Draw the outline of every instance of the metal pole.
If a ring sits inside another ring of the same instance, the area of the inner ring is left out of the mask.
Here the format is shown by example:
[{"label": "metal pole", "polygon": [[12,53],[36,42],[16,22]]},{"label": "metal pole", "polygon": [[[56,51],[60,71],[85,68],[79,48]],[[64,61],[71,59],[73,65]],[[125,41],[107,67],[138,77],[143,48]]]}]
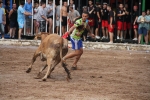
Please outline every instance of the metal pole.
[{"label": "metal pole", "polygon": [[[47,23],[48,25],[47,20],[46,22],[46,31],[47,33],[47,28],[48,26]],[[46,8],[48,4],[48,0],[46,0]]]},{"label": "metal pole", "polygon": [[[24,24],[24,35],[26,35],[26,21]],[[25,4],[26,2],[26,0],[25,0]]]},{"label": "metal pole", "polygon": [[[67,23],[67,32],[69,29],[69,27]],[[70,3],[70,0],[68,0],[68,7]],[[67,15],[67,22],[69,18]],[[68,13],[69,13],[69,12],[68,11]]]},{"label": "metal pole", "polygon": [[[60,36],[62,36],[62,32],[61,27],[62,26],[61,23],[61,19],[60,21]],[[62,4],[62,0],[60,0],[60,14],[61,12]],[[60,17],[61,17],[61,16],[60,15]]]},{"label": "metal pole", "polygon": [[115,34],[114,35],[116,40],[117,38],[117,17],[118,5],[118,0],[116,0],[116,10],[115,23],[116,23],[115,26],[116,24],[115,29]]},{"label": "metal pole", "polygon": [[31,29],[31,33],[33,36],[33,27],[34,29],[33,24],[33,13],[34,15],[33,10],[34,0],[32,0],[32,16]]},{"label": "metal pole", "polygon": [[81,7],[80,2],[82,1],[79,0],[78,3],[78,8],[80,14],[81,12],[81,10],[80,5]]},{"label": "metal pole", "polygon": [[54,28],[55,24],[55,0],[53,0],[53,34],[54,32],[55,26]]}]

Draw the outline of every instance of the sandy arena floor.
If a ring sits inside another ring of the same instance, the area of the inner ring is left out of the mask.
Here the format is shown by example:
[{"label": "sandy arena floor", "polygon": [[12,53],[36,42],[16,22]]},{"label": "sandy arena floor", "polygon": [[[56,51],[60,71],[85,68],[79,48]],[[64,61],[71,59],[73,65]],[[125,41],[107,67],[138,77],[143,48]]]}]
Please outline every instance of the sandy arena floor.
[{"label": "sandy arena floor", "polygon": [[[8,46],[0,46],[0,100],[150,100],[150,53],[143,51],[128,51],[106,50],[84,50],[84,54],[78,64],[79,70],[71,71],[72,81],[71,79],[69,83],[66,79],[66,74],[63,68],[59,64],[55,69],[52,74],[52,79],[48,78],[46,82],[41,82],[41,79],[34,79],[42,66],[46,63],[45,62],[41,62],[39,58],[38,58],[33,67],[32,71],[28,74],[25,72],[27,68],[31,61],[32,56],[37,47],[30,47]],[[73,62],[73,58],[67,61],[69,65]],[[43,75],[46,74],[44,70]],[[68,67],[70,70],[70,65]]]}]

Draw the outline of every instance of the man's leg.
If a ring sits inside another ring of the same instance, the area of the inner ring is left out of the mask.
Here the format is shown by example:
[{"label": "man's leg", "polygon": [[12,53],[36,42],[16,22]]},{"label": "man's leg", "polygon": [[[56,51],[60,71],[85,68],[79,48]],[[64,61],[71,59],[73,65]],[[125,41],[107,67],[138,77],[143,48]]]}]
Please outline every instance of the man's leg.
[{"label": "man's leg", "polygon": [[19,28],[18,37],[19,41],[21,38],[22,28]]}]

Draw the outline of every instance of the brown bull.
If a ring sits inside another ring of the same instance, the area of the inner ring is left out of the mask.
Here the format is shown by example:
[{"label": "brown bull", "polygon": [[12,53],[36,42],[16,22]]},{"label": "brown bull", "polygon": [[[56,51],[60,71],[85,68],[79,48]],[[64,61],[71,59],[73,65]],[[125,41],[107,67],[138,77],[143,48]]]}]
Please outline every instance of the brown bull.
[{"label": "brown bull", "polygon": [[48,67],[47,71],[45,75],[42,79],[44,81],[46,81],[47,77],[50,76],[51,72],[54,70],[55,66],[61,62],[62,66],[65,70],[67,74],[68,77],[66,78],[70,79],[70,73],[66,66],[65,65],[64,63],[63,65],[62,57],[66,55],[68,51],[68,41],[65,39],[64,39],[58,35],[56,34],[49,34],[51,35],[47,35],[47,37],[43,40],[42,41],[40,45],[36,51],[35,52],[32,59],[31,64],[27,70],[26,72],[29,73],[31,71],[32,67],[33,64],[38,56],[40,56],[42,61],[46,61],[46,65],[42,68],[38,74],[38,77],[45,68]]}]

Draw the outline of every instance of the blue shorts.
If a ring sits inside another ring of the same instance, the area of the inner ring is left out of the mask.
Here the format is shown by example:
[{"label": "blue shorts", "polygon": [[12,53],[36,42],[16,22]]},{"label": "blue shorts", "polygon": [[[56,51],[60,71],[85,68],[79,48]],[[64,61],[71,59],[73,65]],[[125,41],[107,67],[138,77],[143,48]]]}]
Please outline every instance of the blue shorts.
[{"label": "blue shorts", "polygon": [[80,40],[76,40],[71,37],[70,36],[70,40],[72,44],[72,49],[74,50],[78,50],[82,48],[83,48],[83,44],[81,38]]},{"label": "blue shorts", "polygon": [[140,34],[147,35],[147,29],[144,27],[140,27],[142,28],[138,29],[138,33]]},{"label": "blue shorts", "polygon": [[24,21],[18,21],[19,28],[23,28],[24,26]]}]

